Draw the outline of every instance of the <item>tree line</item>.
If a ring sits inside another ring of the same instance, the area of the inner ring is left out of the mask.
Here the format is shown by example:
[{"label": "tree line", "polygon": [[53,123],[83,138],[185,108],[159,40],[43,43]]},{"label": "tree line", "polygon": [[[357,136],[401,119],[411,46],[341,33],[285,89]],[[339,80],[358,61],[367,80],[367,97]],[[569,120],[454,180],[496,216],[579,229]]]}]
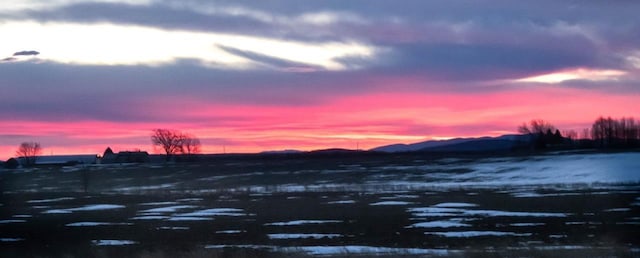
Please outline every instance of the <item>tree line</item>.
[{"label": "tree line", "polygon": [[593,123],[591,127],[583,129],[581,136],[574,130],[567,130],[562,132],[550,123],[541,119],[536,119],[532,120],[528,123],[524,123],[518,127],[518,133],[532,135],[532,144],[537,148],[544,148],[551,145],[571,144],[580,147],[611,148],[629,148],[640,147],[640,122],[638,122],[632,117],[613,118],[600,116]]},{"label": "tree line", "polygon": [[594,142],[597,146],[604,147],[634,147],[639,145],[640,141],[640,123],[637,123],[633,117],[615,119],[610,117],[599,117],[594,123],[591,129],[591,135]]}]

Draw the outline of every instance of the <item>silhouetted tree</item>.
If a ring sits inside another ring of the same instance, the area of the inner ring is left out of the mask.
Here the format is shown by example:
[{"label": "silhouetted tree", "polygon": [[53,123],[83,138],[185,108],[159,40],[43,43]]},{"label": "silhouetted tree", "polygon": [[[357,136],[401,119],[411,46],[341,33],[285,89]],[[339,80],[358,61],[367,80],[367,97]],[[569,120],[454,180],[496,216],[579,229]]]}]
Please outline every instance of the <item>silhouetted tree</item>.
[{"label": "silhouetted tree", "polygon": [[591,131],[592,137],[598,146],[603,147],[629,147],[637,145],[640,140],[640,125],[637,125],[634,118],[628,118],[614,119],[610,117],[598,117],[592,126]]},{"label": "silhouetted tree", "polygon": [[25,162],[24,166],[30,166],[35,164],[38,155],[41,154],[42,150],[40,143],[36,142],[24,142],[23,141],[16,152],[16,156],[23,158],[24,162]]},{"label": "silhouetted tree", "polygon": [[183,140],[182,153],[184,154],[191,155],[200,153],[201,144],[199,139],[192,135],[187,134],[183,135],[184,139]]},{"label": "silhouetted tree", "polygon": [[564,137],[572,141],[574,141],[578,139],[578,133],[574,130],[567,130],[563,131],[562,135],[564,135]]},{"label": "silhouetted tree", "polygon": [[518,132],[523,134],[527,134],[532,136],[532,143],[534,148],[538,149],[542,149],[546,148],[548,144],[553,144],[555,143],[553,131],[558,131],[553,125],[546,121],[541,119],[533,119],[528,124],[524,123],[518,127]]},{"label": "silhouetted tree", "polygon": [[581,138],[584,139],[592,139],[592,133],[590,128],[584,128],[582,132],[582,134]]},{"label": "silhouetted tree", "polygon": [[564,138],[560,132],[560,131],[556,129],[555,133],[553,134],[552,143],[555,144],[562,144],[564,140]]},{"label": "silhouetted tree", "polygon": [[196,137],[192,135],[188,134],[184,134],[183,137],[183,144],[182,148],[181,153],[186,156],[183,160],[184,161],[192,161],[196,160],[197,156],[196,155],[200,153],[201,149],[201,145],[200,140]]},{"label": "silhouetted tree", "polygon": [[620,118],[619,124],[620,128],[619,129],[620,133],[619,133],[622,140],[625,146],[634,146],[637,142],[640,137],[640,125],[636,124],[635,119],[631,117],[627,118]]},{"label": "silhouetted tree", "polygon": [[166,155],[166,159],[168,162],[171,158],[171,156],[182,152],[182,148],[184,140],[183,134],[178,131],[167,129],[154,129],[151,138],[153,144],[161,147],[165,151]]},{"label": "silhouetted tree", "polygon": [[518,132],[522,133],[523,134],[534,134],[545,133],[549,131],[555,131],[556,129],[553,125],[548,122],[541,119],[534,119],[529,122],[529,124],[525,123],[524,123],[518,127]]},{"label": "silhouetted tree", "polygon": [[180,132],[180,131],[164,129],[156,129],[153,131],[152,140],[153,144],[156,145],[161,146],[167,155],[166,160],[170,160],[171,155],[182,154],[190,156],[200,153],[201,148],[201,144],[200,140],[196,137],[192,135]]}]

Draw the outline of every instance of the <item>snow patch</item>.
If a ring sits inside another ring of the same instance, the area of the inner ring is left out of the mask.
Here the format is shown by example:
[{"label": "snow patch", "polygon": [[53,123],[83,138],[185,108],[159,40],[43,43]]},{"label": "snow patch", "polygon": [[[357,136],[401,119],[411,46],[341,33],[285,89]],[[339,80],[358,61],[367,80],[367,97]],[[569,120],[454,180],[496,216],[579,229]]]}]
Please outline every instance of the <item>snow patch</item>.
[{"label": "snow patch", "polygon": [[27,221],[25,220],[10,219],[8,220],[0,220],[0,224],[19,223],[22,223]]},{"label": "snow patch", "polygon": [[154,215],[150,215],[146,216],[137,216],[129,219],[134,220],[161,220],[169,218],[168,216]]},{"label": "snow patch", "polygon": [[532,192],[517,192],[515,193],[511,193],[511,196],[518,198],[531,198],[550,197],[570,196],[578,196],[582,194],[578,193],[559,193],[543,194]]},{"label": "snow patch", "polygon": [[207,245],[206,244],[205,249],[215,249],[234,248],[254,249],[269,249],[274,250],[278,248],[279,247],[267,245]]},{"label": "snow patch", "polygon": [[343,221],[337,220],[294,220],[296,221],[280,222],[266,223],[265,226],[288,226],[301,225],[316,224],[335,223],[339,223]]},{"label": "snow patch", "polygon": [[543,226],[547,224],[543,223],[511,223],[510,226],[521,227],[540,226]]},{"label": "snow patch", "polygon": [[124,205],[104,204],[94,204],[90,205],[87,205],[82,207],[67,209],[69,211],[94,211],[103,210],[118,209],[125,208],[125,206]]},{"label": "snow patch", "polygon": [[41,213],[46,214],[66,214],[71,213],[75,211],[96,211],[105,210],[118,209],[125,208],[125,206],[123,205],[105,204],[93,204],[91,205],[86,205],[82,207],[73,208],[65,209],[56,209],[44,211]]},{"label": "snow patch", "polygon": [[308,234],[310,233],[302,234],[293,234],[280,233],[276,234],[267,234],[267,236],[271,239],[302,239],[311,238],[315,239],[330,238],[335,238],[342,237],[342,235],[340,234],[313,234],[315,233]]},{"label": "snow patch", "polygon": [[112,246],[129,245],[136,244],[137,242],[129,240],[92,240],[92,244],[99,246]]},{"label": "snow patch", "polygon": [[561,245],[559,246],[538,246],[534,247],[535,249],[540,250],[573,250],[588,249],[592,249],[593,247],[584,246],[574,245]]},{"label": "snow patch", "polygon": [[433,235],[455,238],[467,238],[472,237],[493,236],[531,236],[531,233],[516,233],[512,232],[490,231],[455,231],[453,232],[427,232],[424,234]]},{"label": "snow patch", "polygon": [[461,227],[469,227],[472,225],[467,224],[449,220],[445,220],[443,221],[434,221],[417,223],[413,224],[410,226],[407,227],[409,228],[440,228]]},{"label": "snow patch", "polygon": [[605,212],[627,212],[631,210],[630,208],[614,208],[610,209],[602,210]]},{"label": "snow patch", "polygon": [[332,201],[326,203],[328,204],[353,204],[357,202],[353,200],[341,200],[339,201]]},{"label": "snow patch", "polygon": [[508,211],[488,210],[466,210],[462,214],[473,216],[501,217],[567,217],[567,214],[563,213],[536,212],[512,212]]},{"label": "snow patch", "polygon": [[182,216],[189,217],[223,216],[244,216],[248,215],[244,213],[244,210],[235,208],[211,208],[213,209],[208,209],[175,215],[175,216],[182,217]]},{"label": "snow patch", "polygon": [[163,230],[187,230],[191,228],[188,227],[183,227],[177,226],[173,227],[167,226],[161,226],[163,227],[158,227],[158,229]]},{"label": "snow patch", "polygon": [[0,238],[0,242],[13,242],[22,241],[25,239],[23,238]]},{"label": "snow patch", "polygon": [[408,211],[412,213],[413,213],[414,216],[423,217],[443,217],[460,215],[460,213],[465,210],[460,209],[450,208],[428,207],[422,207],[418,208],[409,208]]},{"label": "snow patch", "polygon": [[66,224],[66,226],[73,227],[95,226],[102,226],[121,225],[134,225],[131,223],[120,223],[102,222],[74,222],[76,223],[72,223]]},{"label": "snow patch", "polygon": [[369,204],[369,205],[374,206],[389,206],[404,205],[408,205],[413,204],[412,202],[400,201],[380,201],[382,202],[378,202]]},{"label": "snow patch", "polygon": [[413,213],[414,216],[423,217],[453,216],[474,216],[497,217],[565,217],[568,215],[564,213],[534,212],[513,212],[509,211],[489,210],[472,210],[452,208],[428,207],[423,207],[419,208],[411,208],[407,210]]},{"label": "snow patch", "polygon": [[46,199],[34,200],[30,200],[26,202],[28,203],[43,203],[58,202],[68,200],[73,200],[76,198],[70,197],[59,197],[61,198]]},{"label": "snow patch", "polygon": [[204,221],[213,220],[213,218],[203,217],[172,217],[167,220],[169,221]]},{"label": "snow patch", "polygon": [[380,199],[387,200],[404,199],[415,199],[421,197],[418,195],[407,195],[397,194],[399,195],[390,196],[380,197]]},{"label": "snow patch", "polygon": [[432,207],[445,208],[459,208],[476,207],[479,205],[475,204],[469,203],[451,202],[447,202],[445,203],[441,203],[434,205],[432,205]]},{"label": "snow patch", "polygon": [[163,202],[153,202],[141,203],[138,205],[147,206],[153,206],[170,205],[177,204],[177,202],[174,202],[167,201]]},{"label": "snow patch", "polygon": [[246,231],[242,230],[224,230],[220,231],[216,231],[215,233],[220,234],[235,234],[246,233]]},{"label": "snow patch", "polygon": [[172,206],[156,208],[149,209],[141,211],[139,212],[142,213],[169,213],[176,212],[177,210],[190,208],[194,208],[197,206],[189,205],[175,205],[177,206]]},{"label": "snow patch", "polygon": [[312,255],[325,256],[349,254],[356,255],[368,255],[391,254],[398,254],[403,255],[407,254],[412,255],[428,255],[445,256],[456,252],[445,249],[431,249],[409,248],[394,248],[386,247],[364,246],[301,246],[299,247],[286,247],[278,248],[277,251],[294,252],[303,252]]},{"label": "snow patch", "polygon": [[309,255],[325,256],[342,255],[370,255],[375,256],[383,254],[390,255],[398,254],[401,255],[426,255],[445,256],[460,252],[455,250],[439,249],[404,248],[379,247],[373,246],[302,246],[282,247],[266,245],[208,245],[204,248],[211,249],[236,248],[257,249],[266,249],[279,252],[301,253],[305,253]]},{"label": "snow patch", "polygon": [[54,210],[49,210],[41,212],[43,214],[67,214],[72,213],[72,212],[68,210],[58,209],[52,209]]},{"label": "snow patch", "polygon": [[118,188],[114,189],[114,191],[125,192],[139,191],[152,190],[164,189],[172,187],[176,186],[175,185],[174,183],[168,183],[166,184],[154,185],[146,186],[126,187]]}]

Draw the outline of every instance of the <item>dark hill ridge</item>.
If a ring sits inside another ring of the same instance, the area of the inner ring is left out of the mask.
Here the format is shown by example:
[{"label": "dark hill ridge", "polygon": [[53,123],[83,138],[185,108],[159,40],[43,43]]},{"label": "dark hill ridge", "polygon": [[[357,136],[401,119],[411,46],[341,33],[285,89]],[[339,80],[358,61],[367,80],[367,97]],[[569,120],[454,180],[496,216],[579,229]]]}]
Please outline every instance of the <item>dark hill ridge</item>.
[{"label": "dark hill ridge", "polygon": [[521,146],[525,143],[529,143],[531,139],[529,135],[503,135],[498,137],[463,138],[458,138],[447,140],[433,140],[409,144],[396,144],[383,146],[370,149],[370,151],[391,153],[400,152],[425,151],[461,152],[488,151],[497,151],[510,150],[519,146]]}]

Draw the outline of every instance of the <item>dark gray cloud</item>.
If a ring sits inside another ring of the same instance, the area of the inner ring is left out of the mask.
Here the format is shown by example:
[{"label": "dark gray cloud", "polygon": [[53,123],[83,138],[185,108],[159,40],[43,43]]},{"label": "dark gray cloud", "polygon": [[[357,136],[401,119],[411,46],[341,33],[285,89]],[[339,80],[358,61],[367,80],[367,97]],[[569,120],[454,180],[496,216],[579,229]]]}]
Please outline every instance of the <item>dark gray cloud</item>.
[{"label": "dark gray cloud", "polygon": [[408,44],[397,48],[384,58],[387,62],[381,69],[405,74],[422,73],[431,78],[450,81],[470,81],[521,78],[531,74],[538,74],[568,67],[600,67],[599,60],[592,52],[587,53],[533,48],[525,46],[495,45],[440,44]]},{"label": "dark gray cloud", "polygon": [[30,50],[28,51],[22,51],[16,52],[12,55],[15,56],[33,56],[41,54],[37,51]]},{"label": "dark gray cloud", "polygon": [[[482,3],[471,1],[434,2],[430,1],[405,1],[401,4],[387,1],[317,1],[300,4],[288,0],[274,1],[182,1],[167,0],[154,2],[150,6],[109,3],[82,3],[66,5],[56,9],[34,10],[26,11],[17,16],[44,21],[105,22],[145,25],[171,29],[184,29],[270,36],[285,39],[334,39],[357,38],[365,40],[394,41],[404,37],[425,40],[444,40],[460,33],[460,26],[468,25],[484,34],[499,34],[519,38],[529,33],[537,34],[540,29],[549,28],[561,23],[573,26],[587,26],[608,38],[614,36],[638,39],[637,33],[627,33],[640,26],[635,10],[640,7],[640,3],[632,1],[617,1],[613,3],[560,1],[513,2],[509,1],[489,1]],[[366,23],[354,23],[347,19],[341,19],[336,23],[317,25],[304,24],[295,18],[303,14],[332,12],[338,15],[352,14],[362,18]],[[233,12],[225,12],[225,8],[242,10]],[[200,10],[218,10],[211,13]],[[268,17],[259,17],[255,13]]]},{"label": "dark gray cloud", "polygon": [[63,6],[57,9],[49,10],[34,10],[23,13],[23,17],[45,21],[69,21],[83,23],[92,23],[107,22],[125,24],[132,24],[171,29],[228,32],[257,32],[269,30],[269,25],[251,18],[226,15],[208,15],[196,12],[193,10],[177,9],[162,5],[154,5],[148,6],[108,3],[79,3],[79,4]]},{"label": "dark gray cloud", "polygon": [[[369,90],[363,81],[366,76],[353,72],[286,73],[271,70],[255,71],[220,70],[206,68],[188,61],[169,66],[93,66],[22,62],[0,63],[0,87],[4,93],[0,95],[0,119],[13,119],[17,118],[68,121],[82,119],[115,120],[122,121],[157,121],[181,119],[192,119],[188,117],[176,118],[150,111],[159,107],[164,108],[181,105],[182,101],[190,101],[217,104],[237,104],[298,106],[318,104],[337,96],[354,94]],[[27,70],[30,76],[23,76]],[[353,87],[343,87],[347,84]]]},{"label": "dark gray cloud", "polygon": [[218,46],[218,47],[231,54],[249,59],[255,62],[263,64],[270,67],[274,67],[282,70],[291,71],[308,71],[306,72],[326,70],[323,67],[292,61],[279,58],[258,53],[251,51],[243,50],[227,46]]}]

